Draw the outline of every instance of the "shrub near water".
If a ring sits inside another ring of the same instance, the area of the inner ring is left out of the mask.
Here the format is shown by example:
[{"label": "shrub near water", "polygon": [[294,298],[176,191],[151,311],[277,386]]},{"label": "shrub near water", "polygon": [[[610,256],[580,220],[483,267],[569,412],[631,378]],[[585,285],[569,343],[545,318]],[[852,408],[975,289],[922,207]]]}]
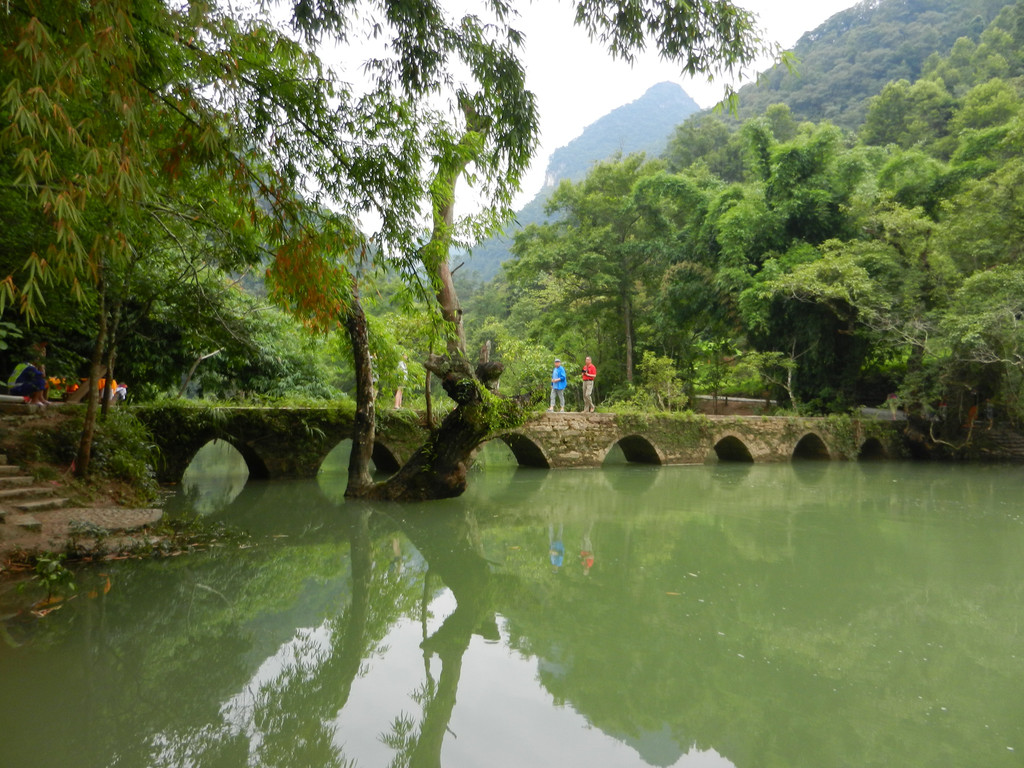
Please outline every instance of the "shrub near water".
[{"label": "shrub near water", "polygon": [[[147,428],[127,410],[113,408],[105,419],[97,420],[92,449],[91,470],[93,478],[121,482],[131,487],[143,499],[151,500],[157,496],[158,488],[153,467],[156,457],[156,447]],[[49,455],[42,458],[70,466],[74,461],[81,435],[84,415],[76,414],[62,422],[51,434],[50,444],[43,446]]]}]

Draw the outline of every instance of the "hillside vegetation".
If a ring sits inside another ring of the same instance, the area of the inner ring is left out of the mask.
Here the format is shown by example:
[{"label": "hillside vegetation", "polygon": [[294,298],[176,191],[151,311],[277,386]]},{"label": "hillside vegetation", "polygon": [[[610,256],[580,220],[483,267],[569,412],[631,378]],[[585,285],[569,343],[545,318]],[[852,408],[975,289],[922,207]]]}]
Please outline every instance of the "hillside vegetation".
[{"label": "hillside vegetation", "polygon": [[[614,155],[557,185],[510,245],[515,256],[489,281],[471,277],[472,261],[457,271],[469,349],[502,364],[501,394],[544,395],[554,355],[565,361],[573,383],[586,354],[598,365],[597,395],[600,406],[686,409],[698,393],[768,396],[795,410],[819,414],[896,400],[913,413],[934,418],[935,436],[954,444],[973,407],[1016,422],[1022,418],[1024,273],[1019,265],[1021,213],[1017,192],[1024,174],[1024,24],[1021,3],[882,0],[859,4],[801,39],[799,77],[772,71],[763,90],[743,90],[738,117],[701,113],[678,119],[663,150]],[[196,18],[155,0],[144,3],[150,37],[132,38],[133,25],[120,29],[116,50],[97,48],[96,25],[51,40],[31,38],[30,9],[58,18],[59,8],[34,1],[2,18],[6,48],[27,78],[33,66],[13,53],[42,45],[39,62],[81,90],[65,94],[68,114],[27,103],[2,135],[7,183],[0,186],[0,260],[9,279],[0,282],[0,361],[8,371],[47,342],[46,373],[75,383],[94,361],[128,383],[129,400],[184,396],[277,402],[344,397],[354,389],[351,343],[334,329],[361,279],[379,408],[402,386],[405,407],[427,407],[425,360],[443,348],[446,330],[423,259],[423,217],[433,155],[487,130],[487,119],[463,98],[457,125],[416,123],[416,110],[394,112],[394,125],[379,122],[395,105],[383,75],[380,92],[363,101],[348,91],[353,144],[332,132],[341,119],[316,85],[319,62],[266,23],[241,36],[225,18]],[[164,32],[199,26],[251,55],[239,98],[226,107],[209,90],[189,89],[196,78],[220,85],[229,46],[212,53],[169,47]],[[481,159],[500,210],[521,172],[533,133],[516,134],[516,114],[502,113],[504,158]],[[356,228],[361,205],[372,205],[392,230],[370,243]],[[138,84],[163,78],[183,89],[171,103],[141,97]],[[457,225],[459,245],[497,224],[497,213]],[[55,121],[65,118],[81,130],[81,145],[58,146]],[[108,97],[136,94],[119,112],[110,101],[89,120],[98,82]],[[73,80],[65,52],[79,52],[92,78]],[[111,136],[135,143],[119,176]],[[62,96],[60,78],[21,95],[25,99]],[[306,135],[299,117],[320,120],[332,130]],[[296,184],[313,168],[331,188]],[[328,193],[348,195],[348,211],[330,210]],[[617,112],[608,136],[634,133]],[[136,78],[115,77],[106,60],[122,62]],[[229,136],[218,133],[230,118],[247,122]],[[265,297],[245,288],[267,279]],[[314,87],[310,93],[287,89],[284,81]],[[195,107],[203,112],[191,121],[180,112]],[[36,136],[46,147],[22,151]],[[270,130],[279,143],[261,147]]]},{"label": "hillside vegetation", "polygon": [[[1005,4],[1005,0],[910,0],[898,1],[864,0],[804,34],[792,49],[797,62],[792,70],[780,65],[762,73],[757,83],[740,88],[737,117],[724,120],[732,130],[742,121],[766,113],[771,104],[786,104],[795,120],[829,121],[849,130],[856,130],[866,117],[868,101],[893,79],[916,80],[961,38],[975,43]],[[721,119],[709,109],[702,112],[676,84],[664,83],[650,89],[641,100],[619,108],[584,129],[582,135],[553,153],[547,166],[545,187],[516,214],[516,222],[505,229],[505,234],[487,238],[474,247],[466,261],[467,273],[488,281],[498,272],[500,263],[510,258],[513,237],[521,228],[544,221],[544,205],[556,185],[562,180],[579,181],[595,163],[621,153],[645,152],[649,157],[659,157],[679,124],[692,114],[697,121]],[[690,152],[701,152],[697,143],[702,137],[686,135],[675,138],[675,145],[687,144]]]},{"label": "hillside vegetation", "polygon": [[701,110],[679,85],[665,82],[650,87],[641,98],[617,108],[585,128],[580,136],[552,153],[546,171],[545,185],[528,204],[518,211],[513,222],[504,228],[504,233],[492,236],[475,245],[465,259],[468,273],[481,280],[489,280],[499,272],[501,263],[510,257],[510,249],[515,233],[532,224],[542,223],[546,219],[545,208],[547,200],[557,183],[566,179],[576,181],[583,179],[595,163],[617,153],[627,154],[641,152],[653,157],[662,154],[674,127]]},{"label": "hillside vegetation", "polygon": [[887,82],[900,79],[916,80],[939,58],[946,56],[961,37],[977,44],[981,35],[1006,4],[1005,0],[862,0],[854,6],[833,16],[817,28],[804,34],[793,48],[798,63],[795,72],[780,66],[767,71],[760,82],[740,88],[739,118],[744,119],[763,114],[772,103],[785,103],[797,120],[829,121],[848,129],[856,129],[866,117],[868,99],[880,92]]},{"label": "hillside vegetation", "polygon": [[[911,46],[921,60],[919,76],[885,81],[857,107],[844,101],[845,127],[779,103],[740,123],[705,113],[680,126],[663,158],[615,157],[597,167],[582,182],[563,182],[550,198],[551,223],[526,228],[517,238],[502,277],[476,294],[469,308],[480,337],[517,345],[525,339],[576,364],[589,354],[598,362],[604,396],[652,404],[683,405],[695,391],[770,393],[800,410],[823,412],[883,404],[891,396],[911,412],[933,421],[936,437],[952,437],[980,408],[1017,421],[1024,415],[1024,338],[1018,324],[1024,313],[1024,271],[1019,262],[1022,217],[1017,193],[1024,176],[1024,4],[1007,5],[994,15],[991,3],[863,3],[802,42],[810,46],[883,39],[908,9],[934,20],[936,40],[953,40],[945,51],[928,55],[921,43]],[[800,109],[808,109],[807,93],[828,91],[810,71]],[[830,29],[847,31],[832,41],[822,38]],[[983,11],[994,19],[979,29]],[[956,36],[954,21],[967,24]]]}]

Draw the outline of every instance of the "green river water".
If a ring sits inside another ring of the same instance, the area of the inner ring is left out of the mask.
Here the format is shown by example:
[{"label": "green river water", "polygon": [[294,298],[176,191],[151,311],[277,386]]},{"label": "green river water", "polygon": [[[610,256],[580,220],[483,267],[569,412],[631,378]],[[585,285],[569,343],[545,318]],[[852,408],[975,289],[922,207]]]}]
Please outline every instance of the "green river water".
[{"label": "green river water", "polygon": [[345,504],[343,460],[310,481],[250,483],[226,467],[194,468],[167,505],[170,514],[193,508],[253,533],[252,544],[163,559],[114,561],[76,571],[79,596],[41,621],[6,632],[0,647],[0,766],[15,768],[216,768],[437,767],[657,766],[764,768],[892,766],[987,767],[1024,766],[1024,467],[894,463],[817,463],[653,467],[612,464],[598,470],[515,470],[491,456],[459,500],[413,505]]}]

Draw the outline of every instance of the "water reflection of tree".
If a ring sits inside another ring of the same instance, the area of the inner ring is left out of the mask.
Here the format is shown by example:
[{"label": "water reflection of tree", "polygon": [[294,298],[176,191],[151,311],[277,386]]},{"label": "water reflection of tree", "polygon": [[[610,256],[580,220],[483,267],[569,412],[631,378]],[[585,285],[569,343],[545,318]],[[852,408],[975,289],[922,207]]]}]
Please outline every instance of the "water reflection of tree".
[{"label": "water reflection of tree", "polygon": [[[403,616],[417,614],[422,592],[422,573],[408,568],[398,577],[387,569],[395,527],[382,518],[372,519],[370,509],[350,505],[335,511],[339,522],[316,545],[272,547],[249,558],[229,552],[167,562],[162,569],[141,569],[133,563],[113,575],[118,597],[127,598],[134,589],[151,597],[140,612],[140,604],[124,598],[109,605],[131,611],[131,617],[106,615],[106,601],[89,602],[79,618],[87,623],[87,645],[95,651],[80,669],[95,680],[96,699],[75,719],[93,734],[83,742],[96,746],[96,755],[78,764],[121,766],[239,765],[288,766],[304,764],[338,768],[351,764],[335,741],[334,722],[348,701],[353,684],[392,626]],[[286,642],[259,634],[263,616],[291,610],[310,582],[319,584],[313,593],[319,603],[324,588],[333,589],[337,607],[321,625],[298,631]],[[166,568],[177,572],[177,590],[160,589],[167,580]],[[109,687],[112,680],[131,680],[133,685],[117,690]],[[260,672],[268,666],[275,667],[271,675]]]},{"label": "water reflection of tree", "polygon": [[[451,591],[457,602],[456,608],[433,634],[425,638],[422,644],[427,674],[425,683],[413,695],[424,711],[417,734],[412,717],[401,715],[394,720],[391,732],[383,735],[382,740],[397,751],[390,768],[440,768],[443,740],[448,731],[461,676],[463,658],[475,633],[489,639],[498,639],[498,630],[493,609],[496,585],[490,564],[484,557],[479,528],[472,512],[457,511],[451,514],[429,515],[405,514],[400,521],[403,531],[429,563],[428,577],[437,577]],[[436,655],[441,662],[441,675],[436,682],[430,674],[429,659]]]},{"label": "water reflection of tree", "polygon": [[[89,622],[90,658],[76,657],[68,673],[90,675],[94,695],[77,719],[60,725],[69,743],[107,741],[77,761],[48,759],[57,747],[24,764],[93,766],[346,765],[336,728],[357,704],[350,691],[390,630],[404,617],[420,617],[426,634],[426,611],[443,584],[452,590],[458,607],[424,643],[426,678],[413,694],[420,712],[398,716],[383,740],[395,750],[393,766],[437,767],[450,725],[465,655],[474,633],[495,636],[494,610],[500,611],[511,648],[538,661],[539,680],[556,701],[569,703],[594,728],[632,745],[662,733],[678,747],[715,747],[738,765],[793,766],[812,753],[836,760],[855,753],[861,764],[941,765],[944,754],[982,754],[998,730],[1010,745],[1024,713],[1018,619],[1021,598],[1019,519],[985,519],[985,527],[1002,526],[1003,536],[976,536],[979,520],[965,519],[949,527],[907,523],[1004,503],[947,470],[919,479],[919,494],[895,493],[889,473],[848,468],[856,485],[838,489],[859,502],[832,513],[819,503],[823,494],[785,471],[770,474],[780,501],[766,513],[760,503],[765,479],[756,467],[749,482],[724,488],[701,472],[699,492],[675,493],[660,508],[646,498],[624,503],[582,472],[547,478],[541,498],[573,498],[597,512],[591,539],[601,558],[589,577],[569,567],[554,578],[546,558],[547,524],[533,496],[520,509],[480,507],[481,530],[464,505],[396,520],[337,507],[312,544],[298,543],[244,555],[223,553],[126,567],[114,574],[115,592],[135,589],[147,602],[91,601],[77,619]],[[290,609],[311,580],[335,602],[325,613],[320,604],[292,640],[266,636],[266,616]],[[400,577],[388,569],[395,534],[406,534],[429,564],[429,571],[407,566]],[[295,659],[263,684],[254,669],[278,646]],[[568,512],[565,541],[576,541],[590,526],[585,514]],[[940,705],[954,714],[936,739]],[[236,718],[225,717],[224,700],[242,701]],[[131,682],[112,691],[103,678]],[[154,734],[140,748],[138,734]]]},{"label": "water reflection of tree", "polygon": [[[418,615],[426,632],[428,607],[442,582],[455,596],[457,607],[422,644],[427,675],[423,684],[412,696],[423,709],[418,723],[409,715],[396,716],[391,731],[380,738],[397,751],[392,765],[425,768],[440,766],[441,750],[455,704],[464,655],[474,633],[496,640],[498,633],[493,611],[493,584],[490,564],[483,558],[479,531],[471,514],[405,516],[396,522],[430,566],[427,573],[386,567],[385,560],[390,560],[394,534],[372,529],[384,519],[372,516],[371,509],[348,505],[343,509],[350,573],[348,601],[321,629],[300,634],[289,645],[289,663],[281,662],[272,679],[254,684],[220,708],[226,726],[185,728],[169,739],[167,732],[149,743],[148,765],[214,764],[233,754],[250,764],[265,766],[313,765],[340,768],[354,764],[335,741],[335,726],[349,702],[353,685],[395,622],[404,615]],[[435,656],[441,661],[441,674],[436,680],[430,675],[429,660]],[[234,659],[245,655],[241,647],[233,652]]]},{"label": "water reflection of tree", "polygon": [[318,644],[316,637],[307,637],[304,647],[296,649],[295,657],[299,662],[289,667],[270,684],[263,686],[253,701],[253,728],[260,735],[255,751],[258,765],[273,766],[310,765],[340,767],[352,764],[335,741],[335,721],[348,703],[354,682],[365,669],[364,662],[376,652],[379,644],[399,617],[412,611],[418,600],[420,591],[416,582],[383,566],[374,554],[390,553],[390,536],[386,537],[387,546],[371,536],[371,508],[348,505],[344,510],[349,544],[351,576],[351,595],[347,605],[324,626],[327,642]]}]

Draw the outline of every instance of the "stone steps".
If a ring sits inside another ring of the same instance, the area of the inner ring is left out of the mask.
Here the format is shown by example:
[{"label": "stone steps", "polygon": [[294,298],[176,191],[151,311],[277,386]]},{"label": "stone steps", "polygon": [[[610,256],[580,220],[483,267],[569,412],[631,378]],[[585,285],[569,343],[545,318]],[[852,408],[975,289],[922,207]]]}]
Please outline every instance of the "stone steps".
[{"label": "stone steps", "polygon": [[34,513],[60,509],[67,503],[67,499],[56,495],[56,487],[37,485],[31,476],[24,474],[20,466],[8,463],[7,455],[0,454],[0,525],[16,528],[26,531],[40,531],[43,523],[33,515]]},{"label": "stone steps", "polygon": [[0,503],[12,500],[16,501],[21,498],[53,495],[54,491],[53,487],[47,486],[32,485],[30,482],[25,484],[11,487],[0,486]]},{"label": "stone steps", "polygon": [[25,500],[19,500],[13,503],[9,503],[8,506],[19,512],[32,512],[56,509],[64,507],[69,499],[52,496],[53,497]]},{"label": "stone steps", "polygon": [[162,517],[162,509],[125,509],[118,507],[84,507],[68,506],[68,499],[64,497],[60,483],[37,483],[19,467],[8,462],[8,457],[0,453],[0,570],[3,562],[2,553],[19,550],[32,551],[59,551],[80,541],[98,541],[108,533],[116,537],[119,532],[134,531],[153,525]]},{"label": "stone steps", "polygon": [[42,522],[32,515],[24,514],[12,514],[7,517],[5,521],[6,524],[26,531],[37,532],[42,531]]}]

